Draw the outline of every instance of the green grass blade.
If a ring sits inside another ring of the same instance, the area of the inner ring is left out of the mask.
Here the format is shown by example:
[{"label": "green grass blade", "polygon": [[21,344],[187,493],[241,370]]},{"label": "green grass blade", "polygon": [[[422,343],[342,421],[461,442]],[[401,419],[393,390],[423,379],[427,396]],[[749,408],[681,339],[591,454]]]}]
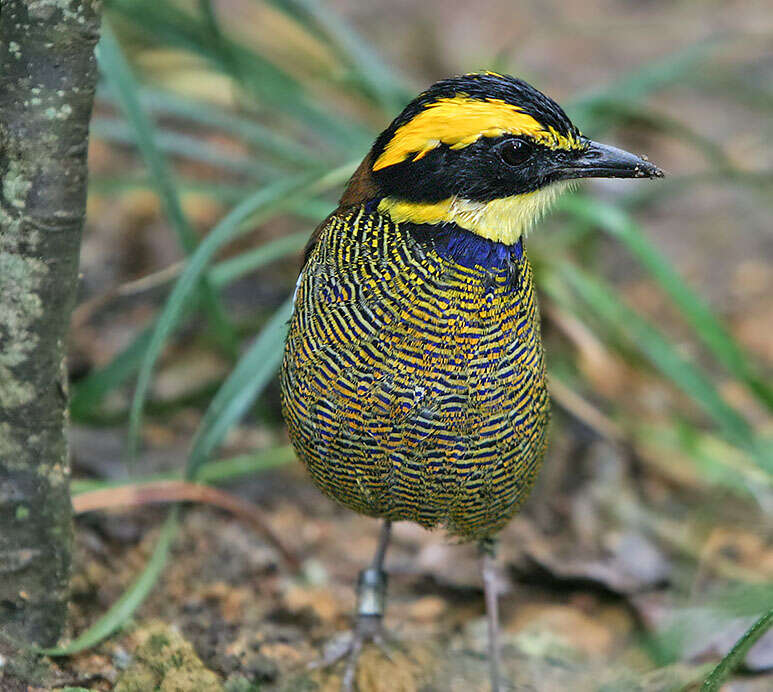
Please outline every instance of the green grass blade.
[{"label": "green grass blade", "polygon": [[242,455],[223,460],[204,463],[199,467],[195,474],[195,481],[202,483],[223,483],[240,477],[252,475],[288,464],[296,460],[295,452],[291,444],[280,447],[247,455]]},{"label": "green grass blade", "polygon": [[312,221],[317,224],[327,217],[337,208],[338,204],[328,199],[318,198],[311,198],[302,200],[290,210],[297,216]]},{"label": "green grass blade", "polygon": [[288,298],[274,314],[214,397],[200,424],[186,468],[186,478],[196,477],[199,469],[220,444],[231,426],[239,421],[275,374],[281,362],[288,321],[292,311],[292,299]]},{"label": "green grass blade", "polygon": [[[222,46],[213,45],[210,32],[205,19],[165,2],[154,0],[112,0],[111,7],[133,22],[142,32],[144,38],[153,33],[164,46],[176,46],[193,52],[206,60],[216,69],[234,79],[263,105],[281,110],[284,115],[316,132],[321,141],[345,152],[364,149],[371,142],[372,134],[342,114],[334,113],[309,96],[297,79],[257,52],[226,37],[230,59],[223,60]],[[239,68],[234,69],[234,60]]]},{"label": "green grass blade", "polygon": [[220,59],[232,74],[240,75],[241,79],[245,78],[241,73],[242,65],[238,57],[232,49],[230,42],[226,36],[222,32],[215,8],[210,0],[198,0],[199,11],[204,21],[204,26],[210,40],[210,44],[220,57]]},{"label": "green grass blade", "polygon": [[[154,128],[142,110],[137,97],[138,86],[108,23],[105,19],[102,25],[102,34],[96,51],[100,67],[114,93],[128,121],[134,128],[137,146],[147,166],[165,210],[183,248],[188,254],[197,246],[197,238],[183,211],[174,181],[164,159],[155,142]],[[201,287],[202,304],[212,322],[213,331],[227,349],[234,350],[236,342],[236,335],[212,288],[204,281]]]},{"label": "green grass blade", "polygon": [[717,40],[689,44],[685,48],[647,64],[641,68],[602,88],[591,92],[573,100],[567,108],[567,112],[578,125],[586,127],[597,118],[596,109],[602,106],[609,98],[621,102],[635,102],[662,88],[681,81],[698,66],[704,63],[710,53],[714,51],[721,42]]},{"label": "green grass blade", "polygon": [[[731,168],[731,162],[722,145],[713,139],[703,135],[694,128],[660,111],[649,108],[639,103],[623,101],[609,97],[595,109],[596,118],[608,126],[612,123],[616,126],[629,127],[643,134],[650,132],[671,137],[683,144],[688,144],[702,153],[711,165],[722,170]],[[586,135],[593,135],[600,127],[592,122],[583,129]]]},{"label": "green grass blade", "polygon": [[[271,155],[292,164],[307,166],[311,162],[317,163],[321,162],[319,151],[303,145],[254,120],[240,116],[212,104],[183,97],[168,91],[142,86],[139,93],[140,103],[148,112],[159,115],[173,116],[235,136]],[[98,96],[101,101],[112,102],[110,94],[104,90],[98,90]]]},{"label": "green grass blade", "polygon": [[721,397],[714,386],[701,370],[680,355],[677,351],[660,332],[634,310],[620,301],[612,290],[569,263],[562,262],[557,265],[558,272],[574,289],[595,314],[614,328],[623,331],[634,346],[664,375],[697,403],[730,441],[750,451],[759,465],[768,472],[773,472],[773,461],[768,450],[764,449],[756,438],[746,419]]},{"label": "green grass blade", "polygon": [[723,366],[735,377],[742,382],[766,405],[773,411],[773,391],[752,371],[750,354],[745,353],[712,312],[708,306],[695,292],[691,290],[666,259],[649,241],[636,223],[622,210],[589,197],[578,195],[563,199],[559,207],[582,221],[596,225],[621,242],[627,249],[657,281],[678,307],[699,338]]},{"label": "green grass blade", "polygon": [[[182,194],[193,194],[211,198],[225,206],[231,206],[242,200],[254,189],[255,185],[245,185],[180,179],[178,187]],[[118,176],[113,178],[105,177],[93,180],[89,184],[90,192],[107,196],[120,194],[127,191],[142,189],[152,189],[152,181],[146,178],[135,176]],[[289,207],[287,212],[303,219],[318,222],[326,217],[338,206],[329,199],[318,198],[300,199]]]},{"label": "green grass blade", "polygon": [[150,342],[144,356],[140,369],[130,412],[127,452],[130,459],[136,454],[145,399],[149,388],[154,365],[168,337],[178,324],[193,291],[215,253],[223,246],[243,231],[242,225],[245,220],[259,212],[264,216],[286,203],[289,198],[309,188],[312,178],[309,174],[286,179],[260,190],[243,201],[224,217],[202,241],[190,258],[183,272],[177,281],[158,319]]},{"label": "green grass blade", "polygon": [[[296,457],[291,444],[205,463],[199,468],[195,478],[196,482],[208,484],[226,483],[231,480],[280,467],[294,461]],[[122,480],[74,479],[71,483],[71,492],[74,497],[80,494],[93,491],[166,480],[183,479],[182,472],[169,472],[134,478],[130,481]]]},{"label": "green grass blade", "polygon": [[210,277],[213,285],[219,287],[229,284],[247,274],[269,263],[301,251],[309,240],[310,234],[307,230],[281,237],[229,259],[221,261],[210,272]]},{"label": "green grass blade", "polygon": [[[64,647],[46,650],[41,652],[51,656],[65,656],[75,654],[92,647],[121,628],[131,617],[148,595],[163,571],[178,528],[178,508],[174,507],[165,523],[150,559],[140,575],[104,615],[83,633]],[[198,469],[196,480],[202,483],[217,483],[279,467],[295,460],[295,454],[291,445],[287,445],[249,455],[244,455],[205,464]],[[120,487],[127,485],[126,481],[111,482],[85,480],[81,481],[76,480],[71,483],[73,495],[100,489]],[[135,479],[131,483],[155,481],[181,477],[177,474],[161,474],[143,479]]]},{"label": "green grass blade", "polygon": [[[149,594],[163,571],[178,528],[178,510],[176,506],[171,511],[149,560],[142,572],[133,583],[101,618],[69,644],[58,648],[46,650],[41,653],[53,656],[65,656],[75,654],[92,647],[121,628],[127,622]],[[196,480],[202,483],[217,483],[279,467],[295,460],[295,454],[290,444],[250,455],[244,455],[205,464],[198,469]],[[72,482],[73,495],[94,490],[126,486],[127,482],[79,481]],[[179,478],[181,474],[160,474],[146,479],[136,479],[131,483]]]},{"label": "green grass blade", "polygon": [[[70,405],[71,414],[75,420],[86,420],[90,418],[102,400],[109,392],[125,383],[140,367],[151,340],[154,327],[149,327],[143,331],[107,365],[90,373],[82,380],[73,384]],[[302,231],[278,238],[234,257],[217,263],[208,273],[209,279],[216,288],[220,289],[272,262],[301,251],[308,241],[310,232]],[[331,211],[329,202],[322,202],[319,208],[314,206],[309,210],[316,221]],[[291,205],[291,210],[304,205],[303,199]],[[344,168],[340,176],[344,178],[350,169]],[[332,179],[327,182],[334,185],[336,180]],[[186,315],[192,310],[189,305]]]},{"label": "green grass blade", "polygon": [[[203,141],[200,137],[159,129],[155,135],[154,142],[160,152],[200,163],[257,181],[269,180],[287,174],[285,170],[246,155],[234,155],[215,145]],[[124,121],[112,118],[97,118],[91,121],[91,134],[108,142],[132,146],[136,143],[135,129]],[[176,183],[177,195],[180,186]]]},{"label": "green grass blade", "polygon": [[324,3],[314,0],[273,0],[274,4],[280,7],[292,16],[305,15],[311,19],[311,27],[315,34],[323,33],[331,42],[337,53],[345,60],[364,92],[370,96],[388,113],[399,111],[413,96],[413,92],[406,87],[405,80],[399,77],[394,70],[383,61],[372,48],[339,13],[333,11]]},{"label": "green grass blade", "polygon": [[[175,506],[170,513],[148,563],[135,581],[100,619],[74,640],[63,647],[42,651],[49,656],[63,656],[75,654],[92,647],[121,628],[131,617],[148,595],[163,571],[178,528],[178,510]],[[290,444],[249,455],[244,455],[205,464],[198,469],[196,480],[202,483],[217,483],[279,467],[295,460],[295,453]],[[100,489],[120,487],[127,485],[126,481],[111,482],[74,480],[71,485],[73,495]],[[161,474],[143,479],[134,479],[133,484],[181,477],[179,474]]]},{"label": "green grass blade", "polygon": [[773,490],[773,476],[759,468],[752,460],[746,451],[714,433],[702,430],[688,422],[677,419],[673,422],[658,424],[633,424],[632,429],[633,435],[639,446],[657,450],[657,457],[672,465],[675,454],[685,457],[693,464],[702,482],[731,490],[745,499],[753,498],[758,501]]},{"label": "green grass blade", "polygon": [[768,630],[773,624],[773,608],[758,619],[744,634],[708,676],[701,687],[702,692],[717,692],[723,683],[742,662],[751,648]]},{"label": "green grass blade", "polygon": [[167,559],[178,528],[178,511],[174,507],[164,525],[151,557],[140,575],[134,582],[102,617],[73,641],[64,647],[44,650],[43,653],[50,656],[66,656],[78,653],[92,647],[121,628],[131,617],[153,588],[166,565]]},{"label": "green grass blade", "polygon": [[148,326],[138,336],[105,367],[92,372],[82,380],[73,385],[70,403],[70,412],[73,420],[86,420],[108,393],[128,381],[140,365],[151,340],[153,328]]},{"label": "green grass blade", "polygon": [[[80,381],[73,384],[70,402],[70,412],[74,420],[88,420],[104,398],[109,392],[126,383],[141,365],[151,340],[154,328],[148,326],[136,338],[107,365],[90,373]],[[221,261],[210,270],[209,277],[213,286],[220,289],[272,262],[296,253],[300,252],[308,241],[310,233],[303,231],[281,237],[229,259]]]},{"label": "green grass blade", "polygon": [[100,68],[121,109],[134,129],[137,146],[157,187],[165,209],[182,247],[189,252],[195,248],[198,242],[195,234],[183,212],[172,176],[167,165],[156,144],[156,134],[153,126],[141,108],[137,95],[139,88],[124,57],[120,47],[111,30],[109,24],[105,23],[97,50]]}]

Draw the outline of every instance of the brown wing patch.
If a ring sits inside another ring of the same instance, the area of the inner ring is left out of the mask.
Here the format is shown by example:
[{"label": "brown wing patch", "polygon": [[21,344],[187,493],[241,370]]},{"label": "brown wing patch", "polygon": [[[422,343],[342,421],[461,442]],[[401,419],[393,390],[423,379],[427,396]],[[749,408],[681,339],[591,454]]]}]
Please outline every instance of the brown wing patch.
[{"label": "brown wing patch", "polygon": [[346,207],[355,206],[366,202],[372,199],[378,195],[378,187],[372,175],[372,152],[366,156],[350,179],[346,189],[340,201],[340,207]]}]

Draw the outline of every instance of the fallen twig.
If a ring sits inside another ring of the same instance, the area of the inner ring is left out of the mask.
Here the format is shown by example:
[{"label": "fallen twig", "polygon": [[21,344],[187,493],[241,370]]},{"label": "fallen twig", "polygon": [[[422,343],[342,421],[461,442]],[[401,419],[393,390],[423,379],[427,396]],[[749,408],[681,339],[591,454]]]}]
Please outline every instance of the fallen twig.
[{"label": "fallen twig", "polygon": [[152,503],[162,503],[186,501],[204,503],[221,508],[248,522],[274,546],[288,566],[295,570],[300,569],[300,561],[273,530],[261,510],[253,504],[230,493],[205,485],[178,480],[163,480],[84,492],[76,495],[72,499],[73,507],[76,514],[122,506],[134,507]]}]

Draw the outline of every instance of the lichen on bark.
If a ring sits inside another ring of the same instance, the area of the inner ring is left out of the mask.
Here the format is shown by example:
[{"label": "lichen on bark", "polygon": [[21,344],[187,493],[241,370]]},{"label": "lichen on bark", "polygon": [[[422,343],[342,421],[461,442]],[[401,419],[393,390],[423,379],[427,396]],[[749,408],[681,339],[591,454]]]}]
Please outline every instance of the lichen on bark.
[{"label": "lichen on bark", "polygon": [[78,256],[86,201],[88,127],[97,75],[94,55],[101,5],[99,0],[0,0],[0,633],[23,642],[50,646],[59,638],[66,613],[71,547],[71,509],[68,484],[69,464],[66,440],[66,372],[63,366],[65,337],[77,285]]}]

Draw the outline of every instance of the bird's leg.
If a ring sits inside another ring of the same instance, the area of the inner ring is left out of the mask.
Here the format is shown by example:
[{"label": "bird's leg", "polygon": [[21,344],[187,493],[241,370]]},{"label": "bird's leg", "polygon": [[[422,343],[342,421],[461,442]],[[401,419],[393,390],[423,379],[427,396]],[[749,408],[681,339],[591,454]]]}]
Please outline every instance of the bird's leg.
[{"label": "bird's leg", "polygon": [[357,585],[357,600],[356,621],[351,637],[346,646],[326,655],[322,662],[327,667],[348,656],[347,666],[342,681],[342,692],[350,692],[353,688],[357,662],[365,642],[371,641],[379,646],[383,651],[387,648],[382,625],[382,621],[386,603],[387,576],[383,568],[386,551],[388,547],[391,533],[391,520],[384,520],[379,539],[378,546],[371,565],[360,572]]},{"label": "bird's leg", "polygon": [[497,580],[496,571],[496,542],[492,539],[485,539],[480,542],[482,581],[483,579],[488,635],[488,655],[491,686],[492,692],[500,692],[501,687],[500,680],[500,654]]},{"label": "bird's leg", "polygon": [[353,687],[357,663],[363,644],[367,641],[372,641],[384,650],[385,642],[382,627],[382,621],[386,603],[387,577],[383,565],[391,534],[391,520],[384,520],[376,552],[371,566],[361,571],[358,576],[356,622],[347,664],[342,683],[342,692],[349,692]]}]

